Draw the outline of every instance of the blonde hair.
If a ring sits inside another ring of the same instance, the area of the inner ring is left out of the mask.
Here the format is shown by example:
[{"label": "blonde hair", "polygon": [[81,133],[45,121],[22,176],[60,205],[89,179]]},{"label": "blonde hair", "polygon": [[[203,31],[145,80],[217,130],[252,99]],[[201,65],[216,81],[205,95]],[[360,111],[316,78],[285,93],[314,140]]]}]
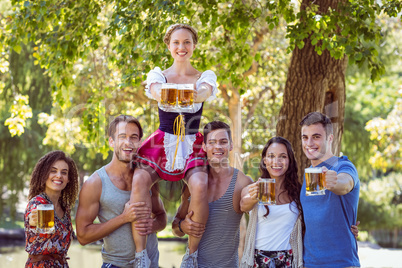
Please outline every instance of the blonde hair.
[{"label": "blonde hair", "polygon": [[196,30],[192,27],[186,24],[176,24],[169,26],[166,32],[163,40],[166,45],[169,45],[172,33],[176,30],[181,29],[185,29],[189,30],[192,35],[193,39],[193,43],[196,44],[198,43],[198,35]]}]

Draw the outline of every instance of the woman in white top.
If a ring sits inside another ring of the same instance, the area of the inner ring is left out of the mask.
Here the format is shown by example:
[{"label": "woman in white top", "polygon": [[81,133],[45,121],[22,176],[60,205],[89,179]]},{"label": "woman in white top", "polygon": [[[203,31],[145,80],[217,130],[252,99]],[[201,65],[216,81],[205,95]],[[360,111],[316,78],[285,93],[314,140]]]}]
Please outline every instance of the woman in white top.
[{"label": "woman in white top", "polygon": [[[200,123],[204,101],[215,99],[217,90],[216,75],[212,70],[201,72],[193,67],[190,60],[198,41],[197,33],[193,27],[183,24],[176,24],[169,27],[163,39],[174,60],[173,65],[163,71],[158,67],[150,71],[147,76],[146,95],[150,98],[158,101],[159,118],[160,122],[159,128],[142,144],[138,151],[136,162],[137,167],[134,174],[130,202],[146,202],[148,206],[152,207],[149,190],[153,184],[160,180],[175,182],[184,179],[190,191],[192,200],[188,211],[193,211],[192,221],[206,224],[208,217],[208,206],[207,191],[208,181],[206,155],[202,148],[203,135],[198,131]],[[174,107],[165,107],[160,105],[161,99],[161,88],[163,83],[186,84],[193,84],[195,89],[193,107],[184,111]],[[136,248],[136,258],[134,262],[134,267],[148,267],[148,260],[146,250],[146,236],[137,232],[133,224],[133,236]],[[189,236],[188,248],[181,267],[196,267],[198,245],[201,237]]]},{"label": "woman in white top", "polygon": [[[304,222],[300,198],[301,184],[298,178],[298,170],[292,147],[289,141],[281,137],[274,137],[269,140],[262,151],[262,157],[260,163],[261,178],[275,178],[275,187],[276,205],[268,206],[257,204],[258,182],[252,184],[242,189],[241,209],[250,213],[250,218],[247,230],[245,245],[242,259],[240,265],[241,268],[259,267],[262,268],[296,268],[303,267],[303,246]],[[352,225],[351,230],[356,238],[358,235],[358,226]]]},{"label": "woman in white top", "polygon": [[302,254],[302,232],[303,228],[302,209],[300,201],[300,196],[301,184],[298,179],[297,166],[292,148],[290,142],[284,138],[280,137],[274,137],[268,141],[263,150],[260,165],[261,178],[275,178],[275,185],[276,205],[269,206],[257,204],[258,182],[254,183],[243,189],[242,193],[241,206],[241,211],[251,211],[249,224],[247,230],[245,247],[241,263],[241,267],[273,267],[280,268],[303,267]]}]

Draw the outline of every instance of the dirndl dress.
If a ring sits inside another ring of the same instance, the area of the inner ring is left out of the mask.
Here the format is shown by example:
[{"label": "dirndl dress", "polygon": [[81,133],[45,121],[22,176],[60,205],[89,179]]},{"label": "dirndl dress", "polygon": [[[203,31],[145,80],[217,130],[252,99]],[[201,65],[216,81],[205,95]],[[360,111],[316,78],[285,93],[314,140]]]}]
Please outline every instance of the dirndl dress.
[{"label": "dirndl dress", "polygon": [[[159,102],[158,104],[159,118],[160,124],[158,129],[149,137],[145,140],[138,150],[137,157],[137,162],[150,166],[156,171],[161,179],[168,181],[179,181],[184,178],[186,171],[197,166],[202,166],[207,165],[205,152],[202,148],[203,136],[199,131],[199,127],[201,119],[203,107],[203,103],[195,103],[191,109],[182,114],[185,122],[185,133],[184,137],[178,137],[174,132],[174,124],[176,119],[179,114],[179,110],[175,108],[169,108],[161,107]],[[217,88],[216,82],[217,78],[213,71],[209,70],[202,73],[200,78],[196,81],[196,89],[203,83],[209,84],[212,88],[212,94],[206,101],[212,100],[216,98]],[[168,83],[159,66],[148,73],[145,93],[148,98],[154,99],[150,92],[150,86],[154,83]]]}]

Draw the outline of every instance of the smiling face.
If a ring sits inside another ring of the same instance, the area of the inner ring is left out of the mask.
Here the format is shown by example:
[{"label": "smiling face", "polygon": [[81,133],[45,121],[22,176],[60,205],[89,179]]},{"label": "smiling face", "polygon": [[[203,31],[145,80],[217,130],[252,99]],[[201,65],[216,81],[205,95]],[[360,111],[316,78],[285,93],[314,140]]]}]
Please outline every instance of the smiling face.
[{"label": "smiling face", "polygon": [[50,172],[47,180],[46,181],[45,187],[45,191],[48,195],[52,192],[61,192],[66,186],[69,181],[68,176],[69,169],[68,168],[68,164],[63,160],[59,160],[54,163],[50,169]]},{"label": "smiling face", "polygon": [[333,135],[331,134],[327,136],[325,129],[322,124],[318,123],[319,124],[314,124],[307,126],[302,126],[302,145],[303,151],[308,159],[310,159],[313,166],[315,166],[333,156],[331,149],[331,145],[333,140]]},{"label": "smiling face", "polygon": [[175,61],[182,61],[189,60],[191,57],[196,46],[194,43],[192,34],[189,30],[182,28],[183,29],[178,29],[174,31],[171,35],[169,45],[168,43],[168,48],[171,53],[171,54]]},{"label": "smiling face", "polygon": [[289,164],[289,158],[286,147],[284,144],[276,143],[272,143],[268,148],[264,159],[264,163],[269,173],[271,178],[279,179],[283,179],[285,176],[286,171],[288,170]]},{"label": "smiling face", "polygon": [[203,148],[206,152],[208,161],[210,166],[219,165],[229,165],[229,153],[233,148],[233,146],[228,133],[226,129],[216,129],[207,134],[206,143],[203,143]]},{"label": "smiling face", "polygon": [[133,123],[119,122],[116,127],[116,131],[114,135],[114,138],[110,137],[109,140],[109,145],[114,148],[114,156],[120,161],[125,163],[129,163],[132,159],[132,155],[137,152],[137,150],[140,144],[140,131],[137,125]]}]

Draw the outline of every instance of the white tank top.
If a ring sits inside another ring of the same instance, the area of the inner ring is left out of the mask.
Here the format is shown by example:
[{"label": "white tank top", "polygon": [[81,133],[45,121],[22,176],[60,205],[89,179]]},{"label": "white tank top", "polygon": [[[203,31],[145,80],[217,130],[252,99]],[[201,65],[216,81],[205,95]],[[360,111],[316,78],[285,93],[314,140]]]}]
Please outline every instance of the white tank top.
[{"label": "white tank top", "polygon": [[286,204],[269,206],[269,216],[264,217],[267,211],[264,205],[258,205],[257,226],[255,244],[256,249],[267,251],[273,251],[288,250],[292,248],[289,242],[290,236],[299,214],[297,207],[295,202]]}]

